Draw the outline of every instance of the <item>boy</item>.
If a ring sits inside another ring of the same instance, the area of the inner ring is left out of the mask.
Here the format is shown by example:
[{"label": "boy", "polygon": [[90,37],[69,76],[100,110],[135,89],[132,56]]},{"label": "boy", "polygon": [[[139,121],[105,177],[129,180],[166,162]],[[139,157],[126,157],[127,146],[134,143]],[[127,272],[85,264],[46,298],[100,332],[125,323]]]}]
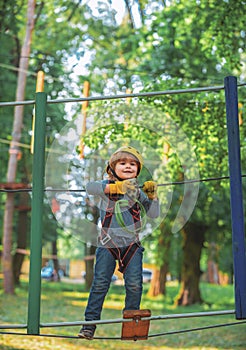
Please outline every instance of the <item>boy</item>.
[{"label": "boy", "polygon": [[[139,189],[138,184],[136,180],[143,166],[143,159],[141,155],[135,148],[128,146],[123,146],[111,155],[106,171],[108,175],[108,180],[89,182],[86,187],[87,193],[99,197],[99,204],[102,227],[96,252],[96,262],[94,270],[94,277],[85,313],[85,321],[100,320],[103,303],[109,288],[112,276],[114,272],[117,259],[119,266],[119,271],[123,273],[126,293],[124,310],[139,310],[142,293],[142,259],[144,250],[139,239],[139,234],[144,216],[155,218],[159,216],[159,202],[157,196],[157,186],[155,182],[151,181],[144,182],[143,191]],[[78,335],[81,338],[92,340],[97,325],[84,325],[81,329]]]}]

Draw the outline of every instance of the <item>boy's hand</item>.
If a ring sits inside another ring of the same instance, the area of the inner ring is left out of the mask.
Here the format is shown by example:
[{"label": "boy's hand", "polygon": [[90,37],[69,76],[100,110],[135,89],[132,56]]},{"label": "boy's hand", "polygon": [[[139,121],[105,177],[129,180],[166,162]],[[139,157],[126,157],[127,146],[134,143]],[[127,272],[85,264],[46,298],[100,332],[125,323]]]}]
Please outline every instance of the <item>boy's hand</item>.
[{"label": "boy's hand", "polygon": [[109,192],[111,195],[114,194],[124,194],[135,190],[136,186],[136,183],[132,180],[136,180],[134,179],[128,179],[130,180],[117,181],[113,184],[109,184]]},{"label": "boy's hand", "polygon": [[127,189],[126,192],[129,197],[133,200],[135,201],[139,196],[139,186],[138,182],[136,178],[133,178],[125,181],[128,181],[127,185]]},{"label": "boy's hand", "polygon": [[143,191],[145,192],[149,199],[153,199],[152,200],[157,198],[157,183],[153,181],[145,181],[143,187]]}]

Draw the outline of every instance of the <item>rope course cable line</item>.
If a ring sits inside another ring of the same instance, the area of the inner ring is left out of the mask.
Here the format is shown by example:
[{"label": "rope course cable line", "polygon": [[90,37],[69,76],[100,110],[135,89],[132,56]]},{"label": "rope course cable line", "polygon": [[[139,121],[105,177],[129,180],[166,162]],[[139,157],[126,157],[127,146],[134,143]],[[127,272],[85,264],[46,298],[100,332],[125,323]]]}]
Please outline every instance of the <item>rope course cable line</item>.
[{"label": "rope course cable line", "polygon": [[[121,70],[124,71],[134,73],[140,75],[150,76],[155,78],[157,77],[156,73],[147,72],[147,73],[137,69],[130,69],[125,67],[121,67]],[[2,63],[0,63],[0,68],[16,71],[24,71],[14,65],[13,65]],[[44,59],[36,56],[31,55],[29,56],[18,56],[18,58],[28,58],[32,60],[35,60],[44,62]],[[118,70],[118,66],[110,65],[105,63],[104,67],[112,71]],[[28,70],[24,70],[26,71],[28,75],[36,77],[37,76],[37,72],[36,71]],[[207,75],[207,78],[209,78],[215,82],[217,81],[221,81],[221,79],[217,77],[217,78],[213,75]],[[9,58],[13,59],[13,55],[0,54],[0,57],[3,57],[9,59]],[[47,77],[51,77],[53,81],[60,81],[58,77],[51,76],[47,76]],[[55,66],[60,66],[60,64],[56,61],[54,55],[53,57]],[[239,87],[242,84],[238,84]],[[202,79],[199,80],[202,81]]]},{"label": "rope course cable line", "polygon": [[[230,179],[230,176],[221,176],[219,177],[215,177],[200,179],[193,179],[182,181],[178,181],[168,182],[160,184],[157,184],[158,187],[168,186],[179,185],[183,185],[187,183],[191,183],[204,182],[214,181]],[[47,192],[64,192],[68,193],[77,192],[83,192],[87,191],[84,188],[80,189],[61,189],[45,188],[44,191]],[[32,188],[30,187],[26,187],[28,188],[12,189],[4,188],[0,188],[0,192],[14,193],[21,192],[31,192]],[[246,178],[246,174],[242,174],[242,178]],[[9,183],[7,183],[3,185],[5,185],[7,188],[8,184]],[[142,187],[141,185],[140,188]]]},{"label": "rope course cable line", "polygon": [[[2,63],[0,63],[0,67],[4,69],[6,69],[14,71],[23,71],[27,72],[28,75],[36,77],[37,76],[37,72],[36,71],[28,70],[23,70],[18,67],[14,65]],[[143,76],[150,76],[155,78],[157,77],[156,73],[147,72],[147,73],[137,69],[130,69],[125,67],[121,67],[121,70],[124,71],[134,73]],[[35,56],[29,55],[31,56],[18,56],[18,58],[28,58],[32,60],[35,60],[44,62],[43,57],[41,58]],[[112,71],[118,70],[118,66],[110,65],[105,63],[104,67]],[[212,75],[211,76],[207,75],[207,78],[211,78],[214,82],[219,81],[221,81],[221,79]],[[11,55],[0,54],[0,57],[3,57],[9,59],[9,58],[13,59],[13,55],[9,56]],[[59,78],[52,76],[46,76],[52,78],[53,81],[60,81]],[[60,66],[60,64],[56,62],[55,57],[53,57],[55,66]],[[69,75],[68,72],[67,75]],[[199,80],[202,81],[202,79]]]}]

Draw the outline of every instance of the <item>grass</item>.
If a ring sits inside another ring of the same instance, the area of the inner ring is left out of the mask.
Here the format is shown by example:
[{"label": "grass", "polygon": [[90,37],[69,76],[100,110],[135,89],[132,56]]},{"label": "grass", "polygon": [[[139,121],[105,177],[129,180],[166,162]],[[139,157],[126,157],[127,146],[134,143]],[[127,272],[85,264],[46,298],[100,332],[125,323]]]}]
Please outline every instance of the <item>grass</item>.
[{"label": "grass", "polygon": [[[0,350],[34,350],[38,349],[47,350],[54,350],[58,349],[65,350],[102,349],[110,349],[125,350],[134,348],[134,350],[156,349],[190,349],[194,350],[199,349],[213,350],[218,349],[246,349],[246,324],[210,328],[203,330],[193,330],[198,328],[236,322],[234,315],[213,316],[157,320],[151,321],[149,335],[174,332],[174,334],[151,337],[146,341],[96,340],[90,341],[76,339],[40,336],[1,334],[0,339]],[[41,323],[70,322],[82,320],[88,296],[82,283],[77,284],[65,282],[58,283],[42,282],[41,313],[40,317]],[[167,295],[154,298],[148,297],[147,293],[149,285],[145,285],[142,301],[142,308],[150,308],[153,315],[166,315],[207,311],[228,310],[234,310],[233,286],[220,286],[201,283],[201,291],[205,304],[174,308],[173,302],[180,286],[173,282],[167,285]],[[16,289],[16,296],[0,294],[0,324],[27,324],[28,286],[27,282],[23,281],[21,287]],[[124,286],[112,285],[105,301],[101,319],[122,318],[121,310],[124,304]],[[63,336],[76,336],[81,326],[41,328],[39,333]],[[111,324],[109,325],[98,325],[96,333],[96,337],[121,337],[121,324]],[[22,330],[13,329],[5,332],[19,332],[26,333],[26,329]]]}]

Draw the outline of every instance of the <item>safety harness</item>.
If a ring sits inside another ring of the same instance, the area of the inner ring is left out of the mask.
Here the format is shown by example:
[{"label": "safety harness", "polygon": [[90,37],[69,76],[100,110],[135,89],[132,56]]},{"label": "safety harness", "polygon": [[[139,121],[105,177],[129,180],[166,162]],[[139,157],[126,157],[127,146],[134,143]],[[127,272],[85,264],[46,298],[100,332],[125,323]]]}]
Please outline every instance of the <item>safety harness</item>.
[{"label": "safety harness", "polygon": [[[138,201],[134,200],[127,200],[119,199],[118,195],[112,195],[108,197],[109,199],[108,204],[105,216],[103,220],[102,225],[100,240],[101,244],[107,248],[113,256],[115,260],[118,260],[119,266],[119,271],[124,273],[126,269],[137,250],[141,244],[139,240],[139,233],[141,229],[140,213],[143,208],[142,204]],[[120,223],[119,220],[123,219],[120,213],[122,207],[128,207],[127,209],[133,217],[134,226],[134,230],[129,230],[124,224],[124,228],[126,231],[135,235],[135,239],[129,246],[125,247],[118,247],[113,240],[109,234],[108,231],[110,227],[112,219],[114,213],[116,214],[116,218],[121,227],[123,227],[123,222]]]}]

